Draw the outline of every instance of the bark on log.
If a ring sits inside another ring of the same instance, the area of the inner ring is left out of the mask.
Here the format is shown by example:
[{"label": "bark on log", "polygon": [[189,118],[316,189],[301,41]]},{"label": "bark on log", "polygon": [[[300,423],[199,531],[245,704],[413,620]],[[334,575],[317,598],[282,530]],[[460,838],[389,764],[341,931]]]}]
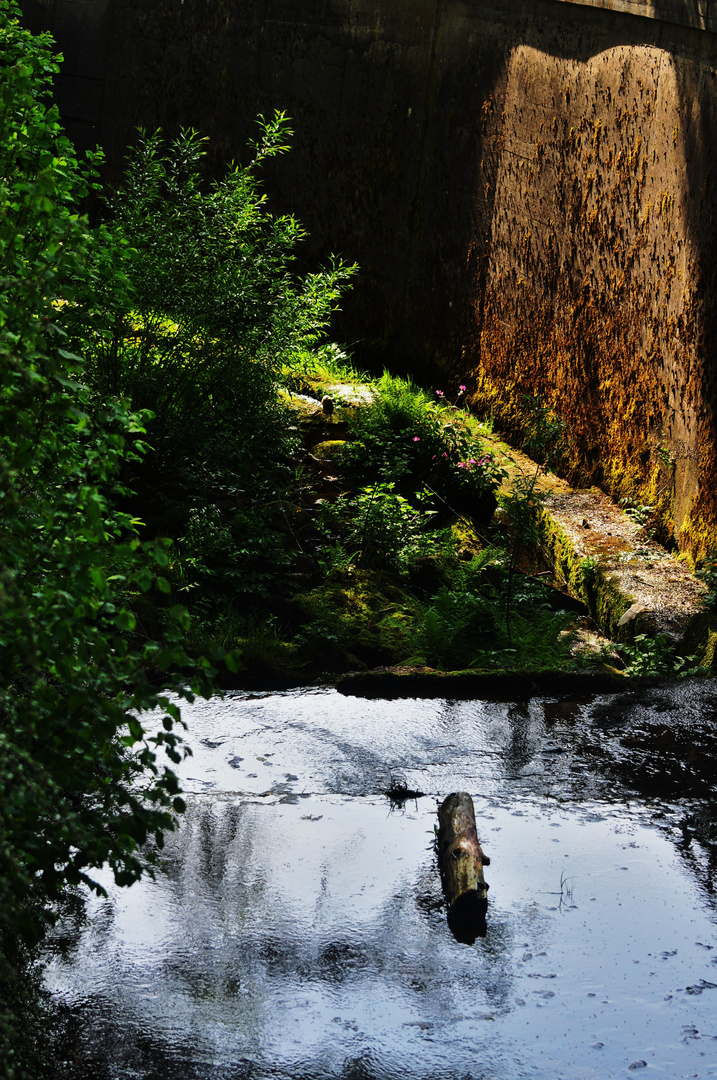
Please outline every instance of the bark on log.
[{"label": "bark on log", "polygon": [[456,939],[472,945],[477,937],[486,935],[487,888],[483,874],[483,865],[489,865],[489,859],[483,855],[477,835],[472,797],[463,791],[448,796],[439,808],[438,859],[444,893],[448,906],[448,924]]}]

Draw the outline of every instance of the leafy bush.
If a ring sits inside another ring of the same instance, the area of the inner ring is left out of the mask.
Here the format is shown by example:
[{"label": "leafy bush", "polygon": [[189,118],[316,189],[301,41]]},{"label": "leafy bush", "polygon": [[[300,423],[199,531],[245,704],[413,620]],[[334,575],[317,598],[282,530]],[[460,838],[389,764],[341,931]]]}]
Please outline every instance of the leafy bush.
[{"label": "leafy bush", "polygon": [[521,422],[523,426],[523,450],[547,469],[552,467],[566,451],[566,422],[547,404],[539,396],[522,395]]},{"label": "leafy bush", "polygon": [[474,594],[444,587],[439,591],[425,611],[420,627],[418,639],[428,665],[448,670],[459,670],[469,666],[476,661],[482,646],[495,637],[495,607],[490,592]]},{"label": "leafy bush", "polygon": [[175,570],[179,571],[177,583],[180,595],[191,596],[193,610],[201,611],[208,601],[222,601],[231,607],[241,603],[268,599],[282,586],[288,585],[286,575],[292,564],[292,556],[283,543],[281,534],[272,528],[269,514],[259,508],[223,515],[218,507],[212,504],[191,510],[185,535],[179,542]]},{"label": "leafy bush", "polygon": [[714,552],[709,552],[699,569],[696,572],[696,576],[704,582],[708,590],[704,598],[706,605],[713,610],[717,607],[717,554]]},{"label": "leafy bush", "polygon": [[[570,648],[571,638],[565,633],[573,619],[565,612],[552,610],[548,588],[533,579],[519,575],[517,580],[511,573],[507,555],[497,549],[488,548],[467,565],[454,567],[452,583],[440,589],[426,607],[417,632],[417,644],[430,665],[453,670],[468,667],[538,668],[563,663]],[[512,608],[510,622],[506,615],[506,594],[510,587]]]},{"label": "leafy bush", "polygon": [[703,673],[695,656],[681,656],[676,653],[675,643],[662,633],[653,638],[645,634],[639,634],[629,643],[619,643],[614,645],[615,650],[627,661],[625,672],[631,676],[669,676],[678,678]]},{"label": "leafy bush", "polygon": [[369,380],[367,374],[355,366],[352,356],[334,342],[326,342],[317,347],[303,348],[291,354],[281,366],[278,373],[280,380],[287,388],[296,392],[315,392],[317,388],[339,382],[346,383],[365,383]]},{"label": "leafy bush", "polygon": [[[164,760],[180,761],[179,708],[162,690],[171,687],[189,697],[167,672],[189,663],[181,646],[187,618],[181,608],[167,610],[165,642],[142,640],[127,597],[169,587],[162,573],[168,557],[161,546],[142,546],[135,537],[133,519],[115,508],[120,470],[143,456],[143,417],[113,399],[89,410],[89,393],[79,380],[81,360],[70,351],[62,314],[91,289],[96,266],[88,227],[73,208],[88,186],[48,98],[56,66],[48,36],[35,38],[20,28],[13,0],[0,0],[0,47],[6,60],[0,70],[0,297],[0,544],[4,557],[0,575],[0,945],[7,954],[14,940],[34,938],[65,886],[92,882],[92,869],[109,862],[119,883],[135,881],[151,859],[141,844],[175,826],[175,814],[183,809],[175,775]],[[13,1048],[1,1047],[0,1059],[13,1069]]]},{"label": "leafy bush", "polygon": [[489,519],[495,506],[494,493],[504,474],[491,455],[471,433],[458,412],[450,412],[430,399],[413,382],[384,374],[376,387],[377,398],[372,408],[361,411],[352,424],[354,440],[349,446],[342,460],[348,475],[361,484],[393,482],[402,494],[425,487],[435,494],[441,506],[451,512],[467,509],[475,516]]},{"label": "leafy bush", "polygon": [[393,483],[377,483],[370,487],[363,488],[356,497],[342,496],[323,507],[323,526],[328,536],[340,537],[339,544],[329,545],[335,553],[337,549],[344,558],[347,551],[353,553],[357,564],[365,566],[390,566],[401,573],[407,572],[418,558],[441,553],[450,541],[447,533],[431,531],[429,527],[437,512],[430,506],[431,496],[426,492],[413,493],[413,502],[395,492]]},{"label": "leafy bush", "polygon": [[[97,250],[120,252],[127,287],[118,293],[107,284],[74,310],[77,332],[89,338],[85,351],[89,377],[99,397],[126,396],[135,408],[153,411],[147,434],[154,452],[144,461],[142,484],[161,496],[173,480],[188,488],[228,473],[249,479],[267,454],[273,461],[281,432],[273,376],[289,354],[306,347],[322,335],[345,282],[355,270],[334,259],[328,270],[299,277],[290,273],[295,249],[306,234],[293,217],[270,215],[256,174],[264,161],[285,151],[291,132],[287,118],[278,112],[272,120],[261,122],[261,135],[249,166],[232,165],[223,178],[208,186],[200,174],[206,139],[186,129],[166,148],[159,133],[141,135],[130,155],[124,181],[108,200],[112,234],[97,237]],[[112,318],[95,330],[96,311],[108,311]]]}]

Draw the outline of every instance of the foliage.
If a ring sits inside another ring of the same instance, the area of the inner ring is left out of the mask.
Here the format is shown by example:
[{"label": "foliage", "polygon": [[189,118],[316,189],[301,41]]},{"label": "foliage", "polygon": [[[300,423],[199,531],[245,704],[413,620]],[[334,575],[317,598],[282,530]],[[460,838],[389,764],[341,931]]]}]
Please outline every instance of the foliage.
[{"label": "foliage", "polygon": [[[451,584],[440,589],[425,609],[416,641],[430,665],[448,669],[505,667],[523,669],[557,666],[565,662],[572,641],[567,632],[573,618],[565,612],[552,609],[550,590],[534,579],[519,574],[517,581],[511,574],[507,554],[495,548],[487,548],[468,564],[455,567]],[[510,625],[506,617],[505,593],[509,587],[511,591],[512,616]]]},{"label": "foliage", "polygon": [[468,508],[478,516],[490,517],[495,506],[494,493],[504,474],[465,423],[457,409],[448,408],[432,400],[409,379],[405,380],[384,373],[376,388],[376,400],[370,409],[362,410],[352,423],[353,441],[345,454],[344,463],[348,476],[360,485],[393,482],[402,494],[424,486],[435,494],[442,508],[452,513]]},{"label": "foliage", "polygon": [[524,430],[523,450],[542,465],[546,470],[551,468],[564,452],[566,447],[565,430],[565,421],[555,413],[551,406],[545,404],[539,396],[522,395],[523,424]]},{"label": "foliage", "polygon": [[342,570],[336,568],[313,590],[297,597],[292,606],[301,619],[301,629],[297,641],[304,657],[320,664],[319,672],[346,670],[364,664],[372,665],[398,662],[410,655],[412,645],[410,627],[418,608],[409,583],[404,580],[398,581],[394,573],[383,569],[350,567]]},{"label": "foliage", "polygon": [[704,598],[706,604],[709,608],[714,610],[717,606],[717,555],[712,551],[705,559],[702,565],[696,572],[696,576],[704,582],[708,590]]},{"label": "foliage", "polygon": [[283,385],[296,392],[314,391],[323,386],[327,387],[338,382],[355,384],[368,382],[368,375],[354,364],[352,356],[334,342],[329,341],[311,348],[302,348],[294,352],[285,359],[280,366],[277,373]]},{"label": "foliage", "polygon": [[328,535],[338,534],[341,538],[338,548],[341,554],[352,552],[357,565],[370,566],[390,566],[400,573],[406,573],[420,557],[441,553],[449,542],[448,536],[441,532],[432,532],[429,527],[436,512],[431,506],[431,495],[427,492],[413,492],[412,501],[394,492],[394,483],[378,483],[362,489],[355,497],[342,496],[323,507],[323,525]]},{"label": "foliage", "polygon": [[626,661],[625,674],[632,676],[669,676],[678,678],[698,674],[702,671],[695,656],[683,656],[677,654],[674,643],[665,634],[660,634],[653,638],[645,634],[639,634],[629,643],[616,643],[614,648]]},{"label": "foliage", "polygon": [[502,499],[502,505],[512,536],[508,565],[508,573],[504,599],[506,628],[509,643],[512,647],[514,634],[513,619],[513,588],[518,570],[518,559],[523,552],[536,553],[539,549],[540,534],[537,510],[544,497],[538,486],[538,482],[541,472],[547,471],[564,449],[564,422],[537,397],[523,395],[525,438],[522,449],[539,462],[530,476],[521,475],[515,478],[509,494]]},{"label": "foliage", "polygon": [[292,555],[286,548],[281,535],[272,526],[271,511],[260,506],[228,514],[222,512],[218,506],[211,504],[192,509],[186,531],[178,546],[178,554],[173,567],[178,595],[191,600],[193,610],[199,613],[213,601],[221,601],[232,607],[241,602],[267,600],[279,589],[287,586],[287,573],[292,565]]},{"label": "foliage", "polygon": [[439,591],[425,611],[420,627],[418,637],[419,644],[429,665],[449,670],[458,670],[470,666],[476,659],[482,647],[495,633],[494,612],[490,593],[474,593],[458,591],[444,587]]},{"label": "foliage", "polygon": [[322,597],[313,602],[298,636],[298,643],[310,655],[320,655],[326,666],[340,662],[350,650],[352,645],[351,624],[328,599]]},{"label": "foliage", "polygon": [[[87,339],[88,375],[100,400],[117,395],[127,396],[135,408],[153,411],[147,435],[153,449],[143,465],[142,487],[151,486],[154,498],[165,493],[171,480],[190,491],[199,485],[214,491],[218,477],[230,473],[249,483],[263,457],[275,458],[282,431],[281,417],[277,414],[274,373],[290,355],[321,338],[345,282],[355,270],[334,259],[328,269],[300,277],[291,273],[294,250],[306,233],[292,216],[272,216],[256,175],[263,163],[286,150],[291,130],[287,118],[279,112],[270,120],[260,119],[261,132],[250,165],[231,165],[223,177],[211,185],[203,183],[201,169],[207,139],[186,129],[167,147],[160,132],[141,134],[129,157],[124,181],[108,200],[112,238],[98,237],[97,250],[121,252],[127,288],[120,294],[107,285],[74,309],[75,331]],[[106,311],[112,316],[96,329],[96,312]]]},{"label": "foliage", "polygon": [[[116,509],[119,474],[127,461],[138,462],[143,453],[143,417],[113,398],[89,410],[89,393],[79,380],[81,361],[70,350],[62,315],[74,298],[91,291],[96,268],[88,226],[73,208],[88,187],[48,98],[51,77],[57,69],[47,36],[34,38],[20,28],[12,0],[0,0],[0,44],[7,61],[0,70],[0,238],[0,536],[4,562],[0,571],[0,942],[6,953],[15,939],[32,940],[66,885],[93,884],[92,869],[109,863],[119,884],[136,880],[153,857],[142,850],[143,841],[173,827],[183,805],[171,764],[182,758],[179,705],[162,690],[192,696],[168,673],[189,663],[182,646],[187,617],[180,607],[165,610],[165,641],[142,640],[131,607],[132,596],[167,591],[167,554],[161,545],[141,545],[131,516]],[[198,680],[199,689],[209,692],[207,679]]]},{"label": "foliage", "polygon": [[599,567],[599,559],[595,556],[585,556],[580,560],[579,567],[580,580],[585,588],[589,589],[594,585]]}]

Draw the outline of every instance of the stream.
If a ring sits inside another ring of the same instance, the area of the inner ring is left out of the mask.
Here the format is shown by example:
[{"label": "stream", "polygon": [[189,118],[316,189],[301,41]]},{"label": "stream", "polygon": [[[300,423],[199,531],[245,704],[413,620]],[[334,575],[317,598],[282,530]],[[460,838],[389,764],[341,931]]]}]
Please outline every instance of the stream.
[{"label": "stream", "polygon": [[[120,891],[103,875],[108,898],[83,897],[64,915],[47,946],[45,982],[58,1017],[63,1061],[57,1080],[483,1080],[717,1077],[717,805],[717,687],[708,680],[685,680],[662,688],[572,700],[538,697],[523,701],[366,700],[315,687],[280,693],[236,693],[183,708],[192,755],[178,768],[189,806],[180,829],[166,839],[163,874]],[[459,789],[473,795],[480,841],[490,859],[487,934],[470,946],[454,940],[448,927],[434,849],[438,802]],[[390,800],[389,787],[421,791],[421,797]]]}]

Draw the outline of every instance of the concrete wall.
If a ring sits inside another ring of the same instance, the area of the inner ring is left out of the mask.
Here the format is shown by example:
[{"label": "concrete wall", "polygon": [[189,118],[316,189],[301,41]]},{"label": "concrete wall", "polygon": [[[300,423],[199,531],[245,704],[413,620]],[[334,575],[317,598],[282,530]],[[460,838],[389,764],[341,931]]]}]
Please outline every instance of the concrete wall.
[{"label": "concrete wall", "polygon": [[295,150],[267,169],[267,186],[276,210],[293,210],[311,232],[306,259],[334,250],[362,264],[361,280],[346,304],[337,330],[367,361],[406,367],[448,389],[467,380],[507,429],[514,428],[522,393],[538,393],[567,419],[572,446],[564,467],[574,481],[600,483],[617,495],[660,505],[669,530],[695,552],[717,546],[717,435],[716,181],[712,147],[717,128],[717,2],[708,0],[177,0],[24,0],[28,25],[52,29],[67,57],[56,91],[71,134],[80,144],[103,143],[117,172],[133,126],[194,126],[209,134],[213,168],[243,153],[257,113],[284,108],[295,121]]}]

